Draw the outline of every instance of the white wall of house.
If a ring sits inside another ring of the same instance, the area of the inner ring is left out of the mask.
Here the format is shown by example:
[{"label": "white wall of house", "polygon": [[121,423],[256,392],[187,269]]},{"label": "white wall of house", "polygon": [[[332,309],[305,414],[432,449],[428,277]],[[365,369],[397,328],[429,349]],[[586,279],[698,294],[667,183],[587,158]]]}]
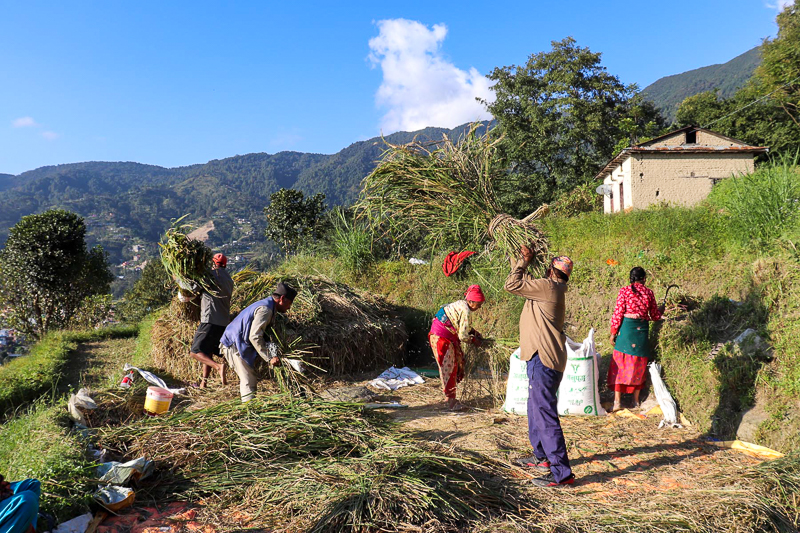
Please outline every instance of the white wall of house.
[{"label": "white wall of house", "polygon": [[750,153],[710,153],[681,154],[671,153],[653,153],[637,154],[630,158],[632,179],[631,186],[631,204],[626,197],[626,206],[642,209],[657,203],[668,203],[684,206],[693,206],[701,202],[707,197],[716,181],[736,175],[751,173],[754,169],[754,156]]},{"label": "white wall of house", "polygon": [[632,190],[632,169],[631,158],[628,158],[615,168],[604,180],[604,184],[612,186],[612,197],[604,196],[604,213],[620,212],[633,205]]}]

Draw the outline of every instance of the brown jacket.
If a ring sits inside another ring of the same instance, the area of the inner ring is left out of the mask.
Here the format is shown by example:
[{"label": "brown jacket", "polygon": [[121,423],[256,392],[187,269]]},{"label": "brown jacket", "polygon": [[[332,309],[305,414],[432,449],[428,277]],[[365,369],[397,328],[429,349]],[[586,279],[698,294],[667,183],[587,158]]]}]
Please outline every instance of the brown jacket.
[{"label": "brown jacket", "polygon": [[559,372],[564,372],[567,359],[565,344],[566,336],[563,332],[565,317],[565,295],[568,285],[547,279],[536,279],[526,271],[528,263],[521,259],[514,264],[505,284],[505,289],[509,292],[527,299],[520,317],[520,359],[528,362],[538,350],[541,362],[546,366]]}]

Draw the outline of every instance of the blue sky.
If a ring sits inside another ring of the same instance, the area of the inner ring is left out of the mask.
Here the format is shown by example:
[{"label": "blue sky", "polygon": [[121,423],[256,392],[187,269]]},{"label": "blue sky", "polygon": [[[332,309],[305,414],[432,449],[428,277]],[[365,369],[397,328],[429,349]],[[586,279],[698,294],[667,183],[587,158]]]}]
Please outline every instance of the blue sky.
[{"label": "blue sky", "polygon": [[729,60],[776,33],[777,0],[700,0],[651,3],[609,0],[558,2],[298,2],[149,1],[58,2],[0,1],[0,173],[18,173],[45,165],[94,160],[139,162],[172,167],[241,154],[289,150],[332,154],[353,142],[400,129],[416,129],[425,125],[450,127],[485,115],[473,96],[490,93],[484,77],[493,67],[523,63],[530,54],[549,49],[551,41],[573,35],[580,45],[602,53],[605,67],[626,82],[645,86],[663,76]]}]

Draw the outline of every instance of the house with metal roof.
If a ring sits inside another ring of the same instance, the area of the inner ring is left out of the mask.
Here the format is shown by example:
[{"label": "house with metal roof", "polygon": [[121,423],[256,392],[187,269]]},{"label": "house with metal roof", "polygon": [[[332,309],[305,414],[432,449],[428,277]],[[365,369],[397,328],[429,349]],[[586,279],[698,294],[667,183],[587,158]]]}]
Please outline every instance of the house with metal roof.
[{"label": "house with metal roof", "polygon": [[706,198],[715,184],[732,176],[754,172],[755,157],[768,151],[767,147],[751,146],[743,142],[703,128],[687,126],[646,142],[626,148],[615,157],[594,177],[604,182],[596,191],[604,195],[604,213],[610,213],[645,208],[653,204],[662,203],[685,206],[693,206]]}]

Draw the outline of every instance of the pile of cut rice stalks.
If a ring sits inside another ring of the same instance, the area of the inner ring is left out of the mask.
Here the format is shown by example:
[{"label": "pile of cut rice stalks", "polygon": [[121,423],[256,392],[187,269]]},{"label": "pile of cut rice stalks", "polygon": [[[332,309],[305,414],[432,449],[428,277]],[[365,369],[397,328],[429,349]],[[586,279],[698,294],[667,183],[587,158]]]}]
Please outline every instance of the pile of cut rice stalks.
[{"label": "pile of cut rice stalks", "polygon": [[[385,368],[403,363],[408,335],[404,323],[383,299],[322,277],[279,277],[274,274],[244,270],[233,275],[235,285],[232,303],[232,312],[236,313],[253,303],[271,295],[278,281],[285,281],[300,291],[286,316],[279,315],[278,322],[288,345],[300,337],[308,352],[305,358],[332,376]],[[199,375],[199,364],[188,356],[190,345],[198,323],[185,317],[182,304],[174,302],[155,321],[152,331],[152,354],[155,365],[178,379],[195,380]]]},{"label": "pile of cut rice stalks", "polygon": [[257,398],[244,405],[235,400],[197,411],[140,421],[122,427],[99,429],[99,444],[124,458],[144,456],[157,461],[158,475],[141,487],[154,498],[189,500],[200,498],[212,509],[243,512],[254,519],[249,525],[295,531],[459,531],[475,521],[502,516],[504,520],[519,520],[526,511],[515,484],[503,478],[505,467],[486,458],[461,454],[435,444],[415,441],[379,415],[352,404],[319,401],[298,402],[281,395]]}]

